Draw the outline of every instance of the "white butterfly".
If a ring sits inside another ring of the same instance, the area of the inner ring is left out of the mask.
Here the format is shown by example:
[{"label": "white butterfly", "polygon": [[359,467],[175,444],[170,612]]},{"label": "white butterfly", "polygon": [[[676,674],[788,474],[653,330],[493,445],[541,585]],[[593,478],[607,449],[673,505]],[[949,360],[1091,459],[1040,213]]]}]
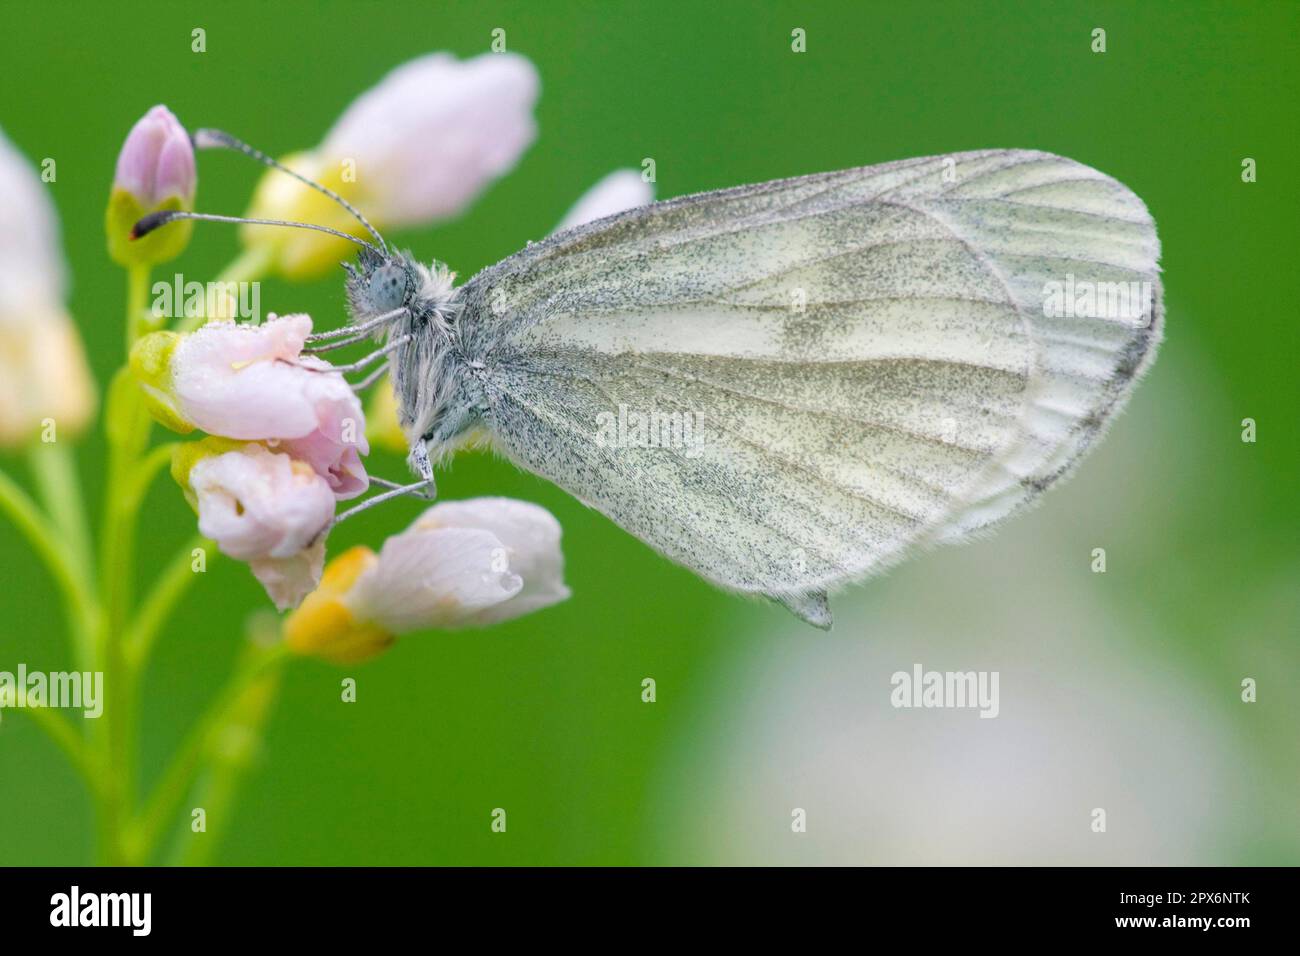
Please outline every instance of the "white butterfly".
[{"label": "white butterfly", "polygon": [[[665,555],[726,589],[773,598],[813,625],[831,626],[827,592],[876,573],[922,545],[961,539],[1009,516],[1067,473],[1124,403],[1161,341],[1162,319],[1156,228],[1142,201],[1122,184],[1078,162],[1038,151],[990,150],[923,158],[711,192],[651,204],[561,232],[481,272],[458,289],[442,271],[368,243],[347,283],[354,325],[388,332],[385,349],[415,467],[423,474],[471,430],[483,429],[509,459],[559,485]],[[654,429],[666,421],[671,441],[655,441]]]}]

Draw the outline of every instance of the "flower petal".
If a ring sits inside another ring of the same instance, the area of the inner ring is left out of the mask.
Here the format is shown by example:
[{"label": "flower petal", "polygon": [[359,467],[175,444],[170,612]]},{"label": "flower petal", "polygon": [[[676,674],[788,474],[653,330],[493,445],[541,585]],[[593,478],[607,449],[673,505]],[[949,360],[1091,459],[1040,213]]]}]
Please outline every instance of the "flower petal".
[{"label": "flower petal", "polygon": [[113,187],[128,192],[146,210],[153,209],[169,198],[179,198],[187,208],[192,205],[196,186],[196,175],[193,148],[186,130],[165,106],[157,105],[150,109],[131,129],[118,156]]},{"label": "flower petal", "polygon": [[397,635],[422,628],[456,628],[472,623],[475,616],[490,607],[508,601],[522,590],[524,582],[507,568],[504,545],[491,533],[476,529],[455,528],[428,530],[412,529],[387,539],[381,550],[378,564],[362,573],[344,601],[357,619],[372,622]]},{"label": "flower petal", "polygon": [[440,502],[429,509],[413,525],[414,529],[475,528],[486,530],[499,539],[505,548],[509,570],[523,579],[524,585],[509,601],[489,607],[478,613],[470,623],[481,626],[496,623],[546,607],[568,598],[571,593],[563,581],[563,556],[560,546],[562,530],[557,520],[545,508],[528,502],[502,497],[483,497],[468,500]]},{"label": "flower petal", "polygon": [[325,553],[325,543],[323,537],[304,549],[286,558],[259,558],[249,562],[250,570],[263,586],[278,609],[282,611],[296,607],[315,588],[321,577]]},{"label": "flower petal", "polygon": [[556,228],[557,232],[630,209],[649,204],[655,200],[653,186],[642,178],[641,173],[628,169],[622,169],[610,173],[595,184],[576,202]]},{"label": "flower petal", "polygon": [[313,407],[317,422],[317,428],[307,435],[282,441],[278,445],[296,459],[307,462],[327,481],[339,500],[354,498],[368,489],[369,480],[360,456],[370,453],[364,413],[359,398],[340,376],[310,372],[310,379],[304,383],[304,398]]},{"label": "flower petal", "polygon": [[532,63],[520,55],[487,53],[462,62],[443,52],[417,58],[393,70],[377,85],[354,101],[327,135],[320,149],[328,168],[348,159],[356,163],[357,200],[373,221],[394,227],[452,217],[464,209],[486,186],[512,168],[537,135],[533,112],[541,84]]},{"label": "flower petal", "polygon": [[222,552],[247,563],[280,609],[294,605],[316,586],[323,565],[325,534],[334,515],[335,497],[327,482],[307,465],[254,443],[216,454],[203,454],[205,441],[215,448],[230,446],[228,440],[211,438],[187,447],[199,453],[184,478],[199,515],[199,531],[216,541]]},{"label": "flower petal", "polygon": [[488,625],[513,618],[567,598],[570,592],[564,585],[559,523],[543,507],[507,498],[483,498],[441,503],[429,509],[404,532],[387,540],[375,565],[362,574],[346,600],[358,619],[372,621],[397,634],[423,628],[450,628]]},{"label": "flower petal", "polygon": [[302,399],[307,380],[315,374],[286,363],[295,361],[311,328],[311,319],[303,314],[280,318],[255,327],[228,322],[210,322],[186,337],[176,348],[172,362],[172,380],[180,413],[200,428],[212,434],[244,439],[289,438],[305,436],[315,429],[317,421],[313,405]]},{"label": "flower petal", "polygon": [[34,303],[47,305],[62,302],[65,282],[65,266],[59,239],[57,218],[53,204],[30,163],[18,152],[0,132],[0,274],[0,321],[17,316]]}]

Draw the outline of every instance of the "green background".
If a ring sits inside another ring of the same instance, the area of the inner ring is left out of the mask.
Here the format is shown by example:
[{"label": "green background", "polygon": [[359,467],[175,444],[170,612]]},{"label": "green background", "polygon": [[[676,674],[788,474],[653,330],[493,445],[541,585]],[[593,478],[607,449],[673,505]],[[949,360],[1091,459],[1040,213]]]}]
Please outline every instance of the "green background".
[{"label": "green background", "polygon": [[[1083,586],[1094,540],[1122,541],[1105,581],[1122,627],[1076,629],[1077,648],[1107,641],[1121,670],[1128,659],[1179,678],[1178,706],[1232,726],[1212,771],[1235,785],[1208,823],[1216,838],[1189,863],[1300,862],[1297,822],[1297,527],[1296,155],[1298,3],[698,3],[349,3],[3,4],[0,128],[31,160],[57,159],[56,201],[73,278],[71,304],[101,385],[120,361],[123,274],[104,255],[103,212],[117,151],[128,128],[153,103],[166,102],[187,126],[218,125],[277,155],[314,145],[348,102],[397,63],[428,51],[484,52],[496,27],[542,74],[538,139],[516,168],[455,223],[396,236],[423,258],[440,257],[465,277],[547,233],[586,187],[610,170],[656,159],[659,197],[973,147],[1032,147],[1069,155],[1117,177],[1144,198],[1161,228],[1169,331],[1161,358],[1106,444],[1073,481],[999,538],[959,549],[977,565],[1020,542],[1038,563],[1073,563]],[[742,831],[711,843],[697,835],[742,827],[721,794],[744,798],[745,778],[718,772],[735,753],[763,745],[744,715],[763,708],[767,655],[850,654],[864,642],[893,639],[909,664],[906,639],[873,635],[872,615],[884,601],[906,621],[907,599],[950,610],[1021,602],[1018,578],[971,599],[926,555],[848,598],[832,635],[789,629],[782,610],[730,598],[668,563],[563,492],[486,454],[461,455],[439,481],[442,497],[503,494],[545,504],[562,522],[571,601],[490,631],[411,635],[378,660],[347,670],[307,661],[290,667],[252,772],[222,829],[217,861],[230,864],[767,862],[788,858]],[[246,569],[221,559],[188,595],[158,649],[145,686],[143,766],[150,780],[231,668],[248,614],[267,603]],[[18,714],[0,723],[0,864],[80,863],[92,859],[91,806],[61,756]],[[0,669],[68,667],[58,594],[10,527],[0,522]],[[150,494],[139,547],[146,578],[193,532],[193,516],[169,481]],[[232,154],[200,154],[199,210],[238,214],[259,172]],[[263,283],[263,309],[308,312],[329,325],[343,315],[340,275],[307,284]],[[1050,600],[1006,633],[991,626],[970,638],[1014,674],[1016,649],[1059,632]],[[210,278],[238,251],[233,229],[200,223],[187,253],[160,273]],[[396,504],[340,528],[330,547],[378,542],[410,521],[415,506]],[[902,829],[897,853],[854,843],[853,861],[905,861],[924,836]],[[104,442],[92,434],[78,460],[96,509]],[[1242,675],[1262,680],[1259,704],[1234,703]],[[372,471],[400,477],[399,458],[377,453]],[[886,694],[885,676],[863,673],[862,694]],[[489,832],[491,808],[508,809],[508,833]],[[357,703],[339,702],[341,677],[358,679]],[[1259,422],[1258,443],[1240,442],[1241,418]],[[1240,181],[1242,157],[1258,160],[1258,183]],[[192,28],[207,29],[207,53],[190,52]],[[807,53],[791,53],[791,28],[807,30]],[[658,702],[641,703],[641,680],[656,678]],[[1107,52],[1090,52],[1091,30],[1107,29]],[[773,829],[789,834],[789,809],[774,809]],[[1199,760],[1197,740],[1169,740]],[[968,784],[998,768],[966,767]]]}]

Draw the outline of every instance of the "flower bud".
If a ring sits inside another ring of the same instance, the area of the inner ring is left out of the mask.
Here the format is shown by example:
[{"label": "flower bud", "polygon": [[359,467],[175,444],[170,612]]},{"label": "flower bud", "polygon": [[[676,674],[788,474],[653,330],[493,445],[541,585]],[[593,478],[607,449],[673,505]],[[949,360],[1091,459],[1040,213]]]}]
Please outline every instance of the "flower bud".
[{"label": "flower bud", "polygon": [[57,215],[44,186],[26,159],[0,133],[0,448],[20,448],[38,436],[61,441],[75,436],[90,422],[96,407],[96,397],[82,341],[63,303],[65,265],[59,241]]},{"label": "flower bud", "polygon": [[[423,56],[399,66],[350,105],[317,148],[281,159],[284,164],[332,189],[357,206],[377,228],[424,225],[456,217],[494,181],[512,169],[537,134],[533,111],[540,90],[537,72],[529,60],[516,54],[484,54],[461,62],[445,52]],[[262,226],[244,226],[240,232],[246,248],[262,250],[280,274],[297,280],[318,275],[352,253],[347,241],[326,234]],[[348,213],[326,197],[273,170],[262,177],[247,216],[312,222],[364,237],[365,229]]]},{"label": "flower bud", "polygon": [[208,438],[180,446],[173,455],[172,474],[198,515],[199,532],[217,542],[220,551],[247,564],[280,609],[296,606],[321,578],[325,535],[334,517],[335,497],[327,482],[309,465],[254,442],[243,443],[221,438]]},{"label": "flower bud", "polygon": [[189,135],[172,113],[164,106],[159,105],[152,108],[130,131],[120,152],[106,215],[109,255],[123,266],[154,264],[168,261],[181,253],[189,242],[192,222],[178,222],[159,229],[137,240],[131,240],[131,229],[144,215],[163,210],[193,210],[197,180],[193,150]]},{"label": "flower bud", "polygon": [[55,426],[57,439],[77,436],[91,420],[96,406],[96,399],[81,340],[70,318],[59,307],[50,307],[49,313],[33,311],[12,322],[0,315],[0,448],[23,446],[50,425]]}]

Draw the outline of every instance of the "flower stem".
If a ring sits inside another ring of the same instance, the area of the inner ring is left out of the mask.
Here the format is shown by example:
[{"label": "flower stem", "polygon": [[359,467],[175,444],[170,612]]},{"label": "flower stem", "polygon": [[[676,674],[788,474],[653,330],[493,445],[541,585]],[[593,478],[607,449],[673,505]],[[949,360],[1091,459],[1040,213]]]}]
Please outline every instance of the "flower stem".
[{"label": "flower stem", "polygon": [[74,457],[66,442],[33,443],[28,450],[28,460],[47,512],[66,543],[66,550],[72,554],[74,560],[89,575],[93,573],[88,529]]},{"label": "flower stem", "polygon": [[183,443],[169,442],[150,449],[137,463],[136,468],[135,480],[132,486],[131,493],[137,507],[142,501],[157,474],[171,463],[174,450]]},{"label": "flower stem", "polygon": [[[201,538],[191,542],[160,575],[140,607],[132,614],[136,534],[139,509],[154,477],[169,462],[173,445],[164,445],[146,452],[152,423],[139,389],[124,365],[109,386],[104,422],[109,451],[99,557],[101,611],[91,659],[105,675],[106,693],[105,714],[95,735],[103,775],[96,793],[102,860],[116,864],[146,862],[162,827],[184,795],[204,757],[204,749],[224,713],[263,669],[282,658],[283,653],[263,650],[254,655],[258,664],[239,671],[176,757],[141,814],[136,815],[138,686],[158,635],[193,576],[189,563],[194,546],[212,547]],[[147,265],[128,268],[125,343],[128,356],[137,339],[153,326],[146,310],[151,272]],[[261,276],[274,260],[265,249],[247,250],[223,271],[218,281],[251,281]],[[202,317],[182,319],[176,330],[191,331],[202,322]]]},{"label": "flower stem", "polygon": [[173,818],[203,765],[206,756],[216,737],[242,702],[246,693],[264,675],[274,673],[292,654],[282,642],[269,647],[250,646],[232,678],[187,735],[172,761],[146,802],[130,831],[128,843],[130,859],[147,860],[154,848],[165,824]]},{"label": "flower stem", "polygon": [[[141,498],[138,488],[138,461],[148,443],[151,423],[139,389],[126,367],[119,369],[109,386],[104,422],[109,451],[99,561],[103,605],[95,659],[105,676],[105,711],[100,723],[98,742],[104,773],[99,803],[102,860],[115,864],[127,862],[126,832],[134,803],[136,780],[136,675],[125,659],[125,631],[131,608],[138,510]],[[128,353],[144,325],[150,273],[147,267],[135,266],[128,269],[125,343]]]},{"label": "flower stem", "polygon": [[[192,787],[194,804],[205,809],[206,829],[202,834],[185,833],[172,845],[171,862],[189,866],[208,865],[223,837],[230,828],[238,789],[260,753],[264,727],[278,694],[284,668],[276,666],[265,669],[245,685],[237,700],[232,705],[223,727],[214,733],[208,752],[209,766]],[[254,615],[248,623],[249,640],[265,649],[280,640],[280,621],[276,615],[265,612]]]},{"label": "flower stem", "polygon": [[91,634],[97,613],[84,568],[78,569],[61,546],[57,532],[34,502],[12,478],[0,470],[0,508],[26,537],[39,557],[44,561],[67,600],[74,634]]},{"label": "flower stem", "polygon": [[[89,589],[88,582],[94,579],[94,565],[80,483],[73,454],[65,443],[33,443],[28,450],[29,465],[51,524],[62,543],[60,552],[78,574],[83,588]],[[71,629],[75,657],[79,668],[88,667],[91,659],[93,635],[92,616],[83,609],[75,611]]]},{"label": "flower stem", "polygon": [[148,265],[134,265],[128,268],[128,286],[126,324],[126,354],[130,354],[131,349],[148,323],[148,317],[146,313],[149,285],[150,270]]},{"label": "flower stem", "polygon": [[197,576],[193,568],[193,551],[202,548],[209,556],[217,554],[214,543],[198,534],[180,549],[163,572],[159,574],[150,592],[142,602],[130,628],[126,651],[127,661],[137,673],[147,661],[161,629],[182,595]]}]

